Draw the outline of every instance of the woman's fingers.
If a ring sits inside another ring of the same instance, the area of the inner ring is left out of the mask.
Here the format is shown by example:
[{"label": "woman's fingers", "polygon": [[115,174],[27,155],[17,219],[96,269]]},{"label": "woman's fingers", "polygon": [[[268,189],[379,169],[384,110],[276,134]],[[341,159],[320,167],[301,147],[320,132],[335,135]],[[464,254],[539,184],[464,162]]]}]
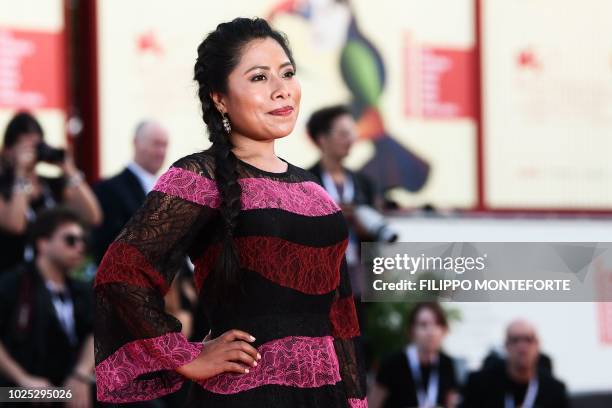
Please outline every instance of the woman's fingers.
[{"label": "woman's fingers", "polygon": [[240,350],[250,355],[254,360],[258,360],[262,358],[261,357],[256,348],[247,343],[243,341],[235,341],[231,343],[232,349],[235,349]]},{"label": "woman's fingers", "polygon": [[249,371],[248,367],[246,367],[238,363],[229,361],[224,364],[223,369],[224,372],[231,372],[244,374],[249,372]]},{"label": "woman's fingers", "polygon": [[243,331],[237,329],[233,329],[224,333],[221,337],[222,337],[227,341],[241,340],[249,342],[253,342],[255,339],[253,336]]},{"label": "woman's fingers", "polygon": [[257,362],[261,357],[256,348],[250,344],[256,339],[248,333],[237,329],[227,331],[217,338],[223,345],[220,347],[226,351],[223,355],[223,359],[226,360],[223,366],[223,371],[230,372],[240,373],[244,374],[249,372],[249,367],[253,367],[257,366]]},{"label": "woman's fingers", "polygon": [[245,363],[248,366],[256,366],[257,364],[256,358],[245,352],[241,350],[235,349],[233,350],[228,350],[226,355],[228,360]]}]

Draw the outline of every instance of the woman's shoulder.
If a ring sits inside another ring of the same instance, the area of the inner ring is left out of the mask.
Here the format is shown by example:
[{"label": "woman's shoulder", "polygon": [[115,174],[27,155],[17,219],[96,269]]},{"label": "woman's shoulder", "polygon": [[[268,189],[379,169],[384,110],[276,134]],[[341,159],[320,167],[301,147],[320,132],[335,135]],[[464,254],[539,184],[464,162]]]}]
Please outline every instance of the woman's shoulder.
[{"label": "woman's shoulder", "polygon": [[167,172],[175,172],[178,170],[191,172],[210,179],[214,179],[214,157],[209,150],[205,150],[193,153],[192,153],[182,157],[172,163]]},{"label": "woman's shoulder", "polygon": [[170,166],[158,179],[153,189],[155,192],[180,198],[198,204],[214,208],[218,207],[219,203],[219,198],[217,186],[213,177],[214,173],[211,167],[214,162],[205,151],[194,153],[184,156],[173,162]]}]

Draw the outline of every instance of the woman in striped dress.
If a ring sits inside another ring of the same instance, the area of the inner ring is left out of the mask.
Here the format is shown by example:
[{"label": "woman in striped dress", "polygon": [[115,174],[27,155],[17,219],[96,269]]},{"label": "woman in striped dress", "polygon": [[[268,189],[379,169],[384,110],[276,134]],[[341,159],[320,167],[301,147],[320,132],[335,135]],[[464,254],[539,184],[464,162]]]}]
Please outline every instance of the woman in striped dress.
[{"label": "woman in striped dress", "polygon": [[[212,144],[209,149],[179,159],[160,178],[146,201],[110,246],[101,263],[95,281],[96,309],[95,342],[97,393],[99,401],[126,402],[154,399],[179,389],[186,379],[193,381],[187,402],[194,407],[366,407],[364,369],[358,344],[359,331],[344,255],[347,244],[347,227],[341,211],[310,173],[274,155],[274,141],[291,133],[298,115],[301,91],[295,75],[295,64],[284,36],[270,28],[264,20],[240,18],[220,25],[200,43],[195,71],[204,118]],[[187,254],[195,265],[194,280],[212,329],[204,342],[189,342],[181,332],[180,322],[164,311],[163,297]]]}]

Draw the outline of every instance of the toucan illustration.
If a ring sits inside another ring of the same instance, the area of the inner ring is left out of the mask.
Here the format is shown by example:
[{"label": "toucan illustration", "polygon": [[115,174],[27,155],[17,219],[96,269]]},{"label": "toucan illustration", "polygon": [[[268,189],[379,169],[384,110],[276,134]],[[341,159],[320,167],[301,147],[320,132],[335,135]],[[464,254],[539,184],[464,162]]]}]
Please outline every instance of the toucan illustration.
[{"label": "toucan illustration", "polygon": [[358,123],[360,140],[371,140],[375,149],[374,154],[361,170],[373,179],[383,192],[391,188],[400,187],[412,192],[417,192],[422,188],[428,178],[430,167],[427,162],[395,139],[385,127],[384,116],[380,110],[380,101],[384,90],[386,79],[384,61],[375,46],[367,38],[360,29],[354,12],[348,0],[282,0],[273,7],[267,18],[271,23],[280,14],[290,14],[306,19],[312,27],[315,39],[320,46],[338,48],[340,53],[339,66],[342,78],[352,95],[350,107]]}]

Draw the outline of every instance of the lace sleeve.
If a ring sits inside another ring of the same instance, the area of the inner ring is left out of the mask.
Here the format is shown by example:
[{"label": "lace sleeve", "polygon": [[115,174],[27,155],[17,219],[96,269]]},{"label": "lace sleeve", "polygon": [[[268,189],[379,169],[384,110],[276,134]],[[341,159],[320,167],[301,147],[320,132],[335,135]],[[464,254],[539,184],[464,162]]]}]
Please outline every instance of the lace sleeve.
[{"label": "lace sleeve", "polygon": [[330,314],[330,320],[336,353],[339,363],[341,379],[344,384],[350,408],[367,408],[365,367],[360,342],[360,330],[347,267],[346,258],[343,258],[340,269],[340,282],[335,294]]},{"label": "lace sleeve", "polygon": [[215,213],[214,204],[205,200],[215,195],[210,190],[216,188],[209,172],[191,160],[184,158],[173,164],[159,179],[154,188],[147,196],[144,203],[129,221],[109,247],[101,262],[95,278],[95,326],[94,330],[97,394],[98,401],[125,402],[149,400],[178,390],[185,379],[175,369],[193,360],[201,351],[202,343],[189,342],[181,332],[181,323],[164,310],[164,296],[183,262],[198,232],[208,225]]}]

